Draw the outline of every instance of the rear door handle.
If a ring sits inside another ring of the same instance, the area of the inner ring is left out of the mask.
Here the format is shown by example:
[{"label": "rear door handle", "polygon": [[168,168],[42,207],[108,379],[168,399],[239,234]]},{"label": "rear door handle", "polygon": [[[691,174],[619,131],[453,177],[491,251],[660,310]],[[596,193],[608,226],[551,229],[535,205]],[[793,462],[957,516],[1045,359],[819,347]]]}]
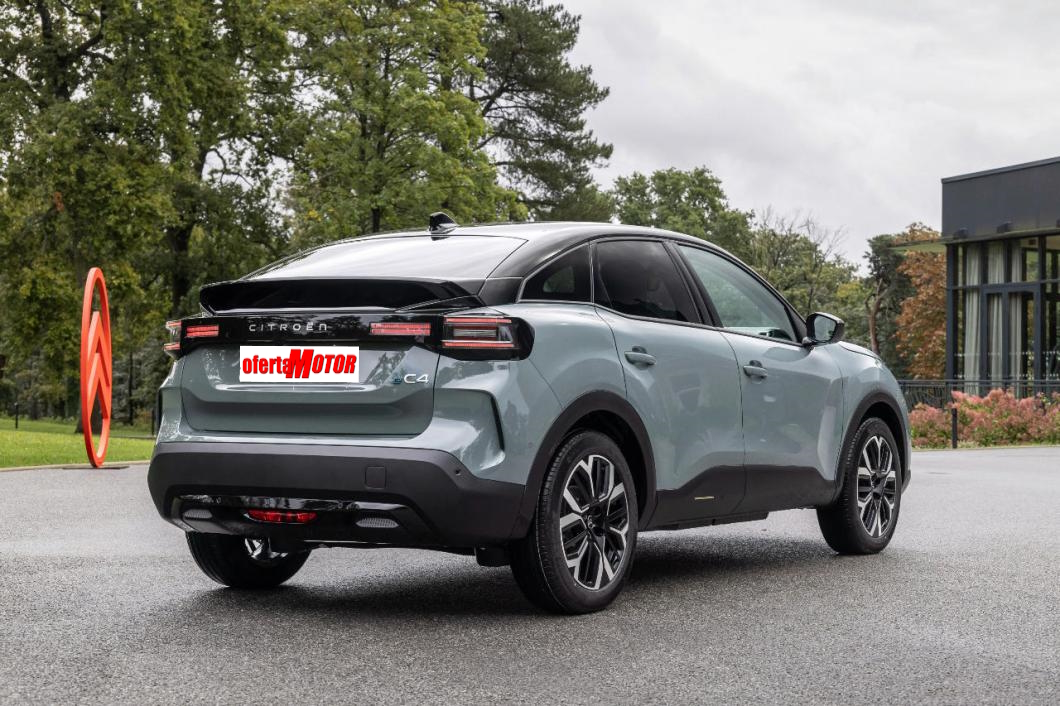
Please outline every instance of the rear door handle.
[{"label": "rear door handle", "polygon": [[633,364],[649,366],[656,364],[656,358],[652,355],[646,352],[645,348],[638,346],[634,346],[632,350],[624,352],[625,358]]},{"label": "rear door handle", "polygon": [[746,375],[753,378],[768,378],[768,372],[762,365],[760,361],[752,360],[748,364],[743,366],[743,370]]}]

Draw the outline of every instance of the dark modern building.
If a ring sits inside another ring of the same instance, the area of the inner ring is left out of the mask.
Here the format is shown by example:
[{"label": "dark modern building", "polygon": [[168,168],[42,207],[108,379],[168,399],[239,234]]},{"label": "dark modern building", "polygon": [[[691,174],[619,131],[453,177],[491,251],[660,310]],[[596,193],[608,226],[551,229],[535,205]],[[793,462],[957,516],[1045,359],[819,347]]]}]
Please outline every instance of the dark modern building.
[{"label": "dark modern building", "polygon": [[1060,378],[1060,157],[942,179],[942,238],[947,254],[947,378],[978,382],[977,387],[1008,386],[1023,394],[1046,387],[1054,390]]}]

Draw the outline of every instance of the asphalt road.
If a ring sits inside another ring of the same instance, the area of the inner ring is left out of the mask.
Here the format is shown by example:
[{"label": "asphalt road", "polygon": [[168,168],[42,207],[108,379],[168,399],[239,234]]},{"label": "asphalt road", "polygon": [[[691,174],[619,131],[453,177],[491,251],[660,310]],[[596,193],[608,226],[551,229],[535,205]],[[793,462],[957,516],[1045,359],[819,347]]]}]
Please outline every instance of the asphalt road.
[{"label": "asphalt road", "polygon": [[1060,448],[918,453],[894,542],[878,557],[839,558],[825,546],[811,511],[780,512],[761,522],[642,536],[630,585],[609,612],[567,619],[537,613],[523,600],[506,569],[480,569],[471,558],[407,550],[319,550],[287,588],[264,594],[223,590],[201,575],[188,556],[181,532],[157,518],[147,494],[144,467],[102,471],[55,470],[0,473],[0,701],[110,703],[528,702],[565,703],[821,702],[1058,703],[1060,697]]}]

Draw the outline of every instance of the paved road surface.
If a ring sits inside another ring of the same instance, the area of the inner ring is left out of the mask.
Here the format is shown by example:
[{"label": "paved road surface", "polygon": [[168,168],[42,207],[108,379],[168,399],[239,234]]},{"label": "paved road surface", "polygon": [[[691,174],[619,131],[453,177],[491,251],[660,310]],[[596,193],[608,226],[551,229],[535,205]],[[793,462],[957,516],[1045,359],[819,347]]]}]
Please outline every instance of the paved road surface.
[{"label": "paved road surface", "polygon": [[1060,449],[918,453],[894,543],[879,557],[840,558],[827,550],[810,511],[781,512],[762,522],[642,536],[630,586],[610,611],[577,619],[539,615],[521,598],[506,569],[482,569],[469,558],[408,550],[318,551],[287,588],[255,595],[220,589],[199,573],[188,556],[180,531],[157,518],[147,495],[144,467],[103,471],[45,470],[0,473],[0,701],[112,703],[519,702],[567,703],[820,702],[1059,703],[1060,694]]}]

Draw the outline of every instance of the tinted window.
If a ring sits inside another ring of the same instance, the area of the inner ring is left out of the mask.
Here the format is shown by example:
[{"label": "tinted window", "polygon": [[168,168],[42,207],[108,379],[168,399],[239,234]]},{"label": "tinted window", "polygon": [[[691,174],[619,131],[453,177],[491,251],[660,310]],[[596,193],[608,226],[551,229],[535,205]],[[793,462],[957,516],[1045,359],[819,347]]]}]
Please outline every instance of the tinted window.
[{"label": "tinted window", "polygon": [[740,332],[792,341],[796,338],[786,308],[776,296],[749,273],[725,258],[701,249],[687,246],[679,246],[695,273],[701,280],[721,320],[720,324],[725,328]]},{"label": "tinted window", "polygon": [[698,321],[690,295],[673,261],[662,243],[651,241],[606,241],[597,244],[595,268],[596,284],[595,298],[598,303],[625,314],[682,321]]},{"label": "tinted window", "polygon": [[527,281],[522,294],[523,299],[582,301],[589,302],[590,296],[589,251],[587,246],[582,246],[555,259]]},{"label": "tinted window", "polygon": [[525,240],[494,236],[451,236],[436,238],[425,235],[358,239],[336,243],[302,253],[269,266],[254,275],[259,278],[343,277],[377,277],[447,279],[484,279]]}]

